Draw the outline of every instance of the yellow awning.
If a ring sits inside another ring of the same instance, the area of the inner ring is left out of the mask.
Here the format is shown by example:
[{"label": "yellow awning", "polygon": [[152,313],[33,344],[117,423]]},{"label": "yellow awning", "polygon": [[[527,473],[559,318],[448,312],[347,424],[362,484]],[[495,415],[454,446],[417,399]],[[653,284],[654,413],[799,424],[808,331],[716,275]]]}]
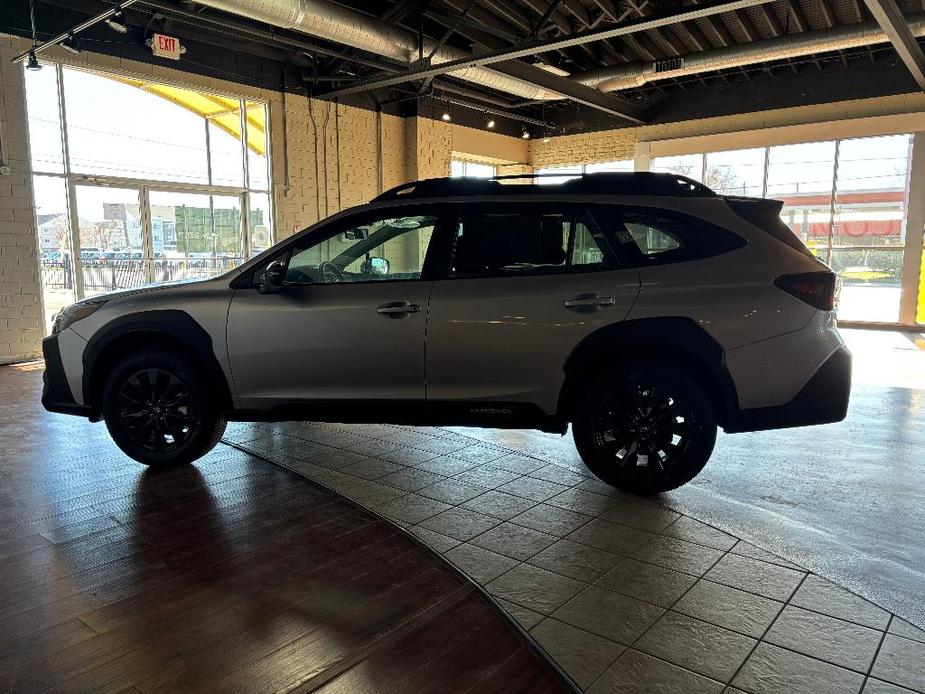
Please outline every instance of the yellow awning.
[{"label": "yellow awning", "polygon": [[[133,78],[117,77],[115,79],[167,100],[203,117],[240,141],[241,133],[240,102],[236,99],[216,95]],[[247,118],[247,144],[249,149],[259,155],[266,155],[266,121],[264,104],[257,102],[246,102]]]}]

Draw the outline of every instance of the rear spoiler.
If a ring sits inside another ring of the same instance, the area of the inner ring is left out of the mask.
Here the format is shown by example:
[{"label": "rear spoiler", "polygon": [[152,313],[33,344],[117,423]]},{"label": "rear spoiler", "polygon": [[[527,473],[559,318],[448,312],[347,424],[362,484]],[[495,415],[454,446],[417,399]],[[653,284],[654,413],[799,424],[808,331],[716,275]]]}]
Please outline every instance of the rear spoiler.
[{"label": "rear spoiler", "polygon": [[783,201],[771,199],[733,196],[724,196],[724,200],[736,214],[769,234],[779,241],[808,256],[815,258],[811,252],[784,222],[780,219],[780,213],[784,205]]}]

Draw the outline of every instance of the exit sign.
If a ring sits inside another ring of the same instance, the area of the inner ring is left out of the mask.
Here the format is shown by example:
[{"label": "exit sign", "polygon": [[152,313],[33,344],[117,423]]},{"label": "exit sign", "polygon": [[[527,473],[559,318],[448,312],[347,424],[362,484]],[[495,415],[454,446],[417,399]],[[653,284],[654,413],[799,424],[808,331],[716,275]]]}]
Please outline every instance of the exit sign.
[{"label": "exit sign", "polygon": [[185,47],[181,46],[179,39],[167,35],[154,33],[150,40],[150,45],[154,56],[175,60],[179,60],[182,54],[185,53]]}]

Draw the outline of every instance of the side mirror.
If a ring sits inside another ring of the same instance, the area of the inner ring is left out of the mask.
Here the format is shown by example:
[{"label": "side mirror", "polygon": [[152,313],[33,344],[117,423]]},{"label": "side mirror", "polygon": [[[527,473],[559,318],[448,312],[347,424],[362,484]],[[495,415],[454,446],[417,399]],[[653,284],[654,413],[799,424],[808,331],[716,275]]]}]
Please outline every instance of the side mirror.
[{"label": "side mirror", "polygon": [[380,257],[370,257],[368,263],[370,273],[376,275],[387,275],[389,272],[390,264],[387,259]]},{"label": "side mirror", "polygon": [[266,294],[280,292],[283,288],[286,275],[286,267],[281,261],[274,261],[263,270],[256,275],[254,284],[258,292],[262,294]]}]

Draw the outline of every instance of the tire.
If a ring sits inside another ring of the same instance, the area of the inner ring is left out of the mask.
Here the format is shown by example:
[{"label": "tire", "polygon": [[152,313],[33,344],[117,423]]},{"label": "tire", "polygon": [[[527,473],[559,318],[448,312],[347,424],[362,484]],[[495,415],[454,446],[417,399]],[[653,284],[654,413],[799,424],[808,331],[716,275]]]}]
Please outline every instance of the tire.
[{"label": "tire", "polygon": [[619,489],[643,495],[655,494],[679,487],[690,481],[702,470],[712,453],[717,431],[716,416],[710,400],[695,380],[677,367],[660,363],[642,362],[606,375],[590,387],[578,407],[573,424],[573,435],[577,449],[588,468],[604,482]]},{"label": "tire", "polygon": [[116,364],[104,386],[101,405],[102,414],[111,436],[121,450],[136,461],[149,466],[168,467],[190,463],[206,454],[217,444],[224,431],[226,422],[221,408],[196,362],[182,353],[164,350],[147,350],[126,357]]}]

